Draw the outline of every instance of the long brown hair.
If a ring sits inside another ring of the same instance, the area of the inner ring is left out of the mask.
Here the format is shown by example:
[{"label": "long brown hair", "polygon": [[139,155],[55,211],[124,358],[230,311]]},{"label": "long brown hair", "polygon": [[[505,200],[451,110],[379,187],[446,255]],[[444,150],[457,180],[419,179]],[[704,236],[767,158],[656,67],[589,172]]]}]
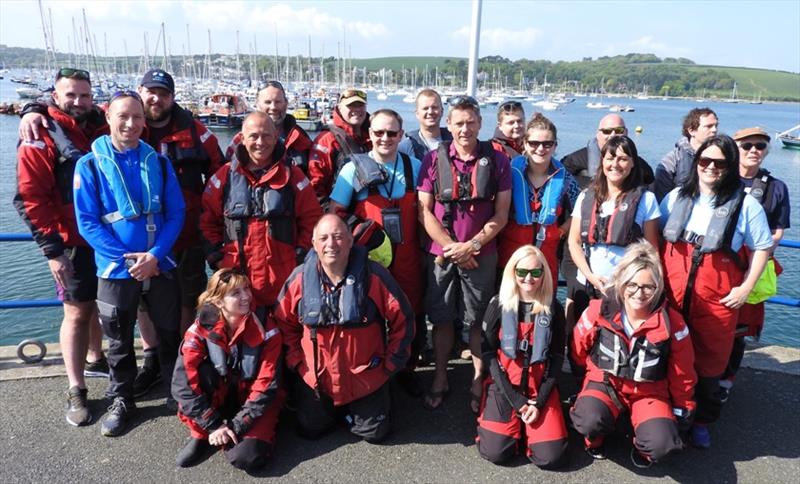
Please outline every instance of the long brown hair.
[{"label": "long brown hair", "polygon": [[638,151],[632,139],[624,135],[611,137],[601,149],[601,162],[599,166],[592,185],[598,205],[606,201],[609,195],[608,182],[603,169],[602,161],[608,153],[616,153],[618,148],[622,148],[623,152],[631,158],[633,165],[631,171],[625,179],[621,188],[621,192],[616,202],[618,202],[624,194],[635,189],[642,184],[642,170],[638,162]]}]

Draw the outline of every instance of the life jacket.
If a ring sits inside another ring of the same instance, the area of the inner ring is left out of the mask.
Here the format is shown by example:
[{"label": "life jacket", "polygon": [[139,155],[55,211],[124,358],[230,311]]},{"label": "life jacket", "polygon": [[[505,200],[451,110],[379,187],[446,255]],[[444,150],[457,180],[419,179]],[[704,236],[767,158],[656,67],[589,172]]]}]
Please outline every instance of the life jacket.
[{"label": "life jacket", "polygon": [[183,109],[176,105],[173,114],[175,118],[175,131],[161,139],[159,143],[159,153],[171,159],[180,187],[184,190],[201,196],[204,189],[204,176],[208,171],[210,164],[210,159],[203,145],[213,134],[208,130],[199,136],[195,120]]},{"label": "life jacket", "polygon": [[442,142],[437,149],[436,166],[437,176],[435,186],[435,197],[438,202],[447,204],[462,201],[493,200],[497,192],[497,185],[495,169],[495,150],[490,142],[479,142],[479,154],[471,173],[463,173],[457,170],[449,155],[451,142]]},{"label": "life jacket", "polygon": [[[314,328],[334,325],[341,326],[356,325],[368,322],[368,283],[369,273],[367,267],[367,253],[365,247],[353,246],[350,253],[343,286],[338,292],[338,301],[326,300],[328,295],[323,294],[318,257],[314,250],[309,251],[303,264],[303,293],[299,310],[301,324]],[[328,314],[338,314],[338,320],[332,320],[323,317],[323,305],[337,303],[335,308],[326,308]]]},{"label": "life jacket", "polygon": [[772,198],[772,193],[774,188],[773,179],[769,171],[760,168],[750,187],[745,187],[744,191],[753,197],[766,209]]},{"label": "life jacket", "polygon": [[[507,310],[502,309],[501,314],[501,323],[502,335],[500,343],[500,348],[505,355],[512,359],[516,359],[520,352],[525,355],[528,366],[547,361],[552,335],[551,316],[542,312],[535,315],[526,313],[520,321],[519,311]],[[520,322],[531,323],[536,322],[532,341],[519,338],[518,327]]]},{"label": "life jacket", "polygon": [[91,144],[95,162],[93,165],[96,170],[103,174],[116,202],[117,210],[103,215],[100,219],[105,223],[110,224],[123,220],[134,219],[142,215],[150,215],[162,212],[162,196],[165,183],[166,169],[157,153],[148,145],[140,141],[138,147],[140,174],[142,185],[142,204],[134,201],[128,189],[127,183],[115,159],[114,152],[110,136],[106,135],[98,138]]},{"label": "life jacket", "polygon": [[[378,194],[378,187],[389,180],[388,174],[382,164],[376,161],[367,154],[355,154],[352,158],[355,170],[355,176],[353,182],[353,187],[355,194],[366,188],[368,188],[370,194]],[[404,177],[406,181],[406,193],[415,191],[413,184],[413,171],[410,158],[404,153],[398,153],[403,163]],[[391,197],[391,193],[387,194]]]},{"label": "life jacket", "polygon": [[286,146],[286,156],[288,161],[293,165],[299,167],[306,175],[308,172],[308,151],[311,143],[309,139],[308,144],[305,150],[299,150],[294,147],[293,141],[302,136],[309,138],[306,133],[297,123],[295,118],[291,114],[287,114],[283,123],[283,131],[286,135],[281,134],[279,138],[279,143]]},{"label": "life jacket", "polygon": [[705,255],[721,250],[728,252],[738,267],[743,269],[743,260],[731,249],[732,241],[736,226],[745,196],[744,190],[738,190],[725,204],[715,208],[705,236],[699,235],[685,229],[692,212],[694,200],[688,197],[677,196],[668,219],[663,230],[663,235],[666,242],[673,244],[681,241],[693,246],[692,261],[688,275],[686,287],[682,304],[682,314],[688,322],[691,302],[697,271]]},{"label": "life jacket", "polygon": [[543,225],[551,225],[557,222],[559,205],[565,185],[566,170],[558,160],[552,158],[551,162],[556,171],[547,180],[538,210],[533,210],[533,194],[526,175],[527,165],[527,159],[524,155],[520,155],[511,160],[512,190],[512,203],[514,219],[517,224],[526,225],[538,224]]},{"label": "life jacket", "polygon": [[587,245],[602,244],[625,247],[643,236],[643,231],[641,226],[635,222],[636,213],[641,199],[647,189],[641,186],[633,190],[625,193],[621,201],[617,203],[611,215],[607,217],[597,217],[600,209],[600,203],[596,200],[595,191],[591,188],[587,189],[581,206],[581,238],[583,243]]},{"label": "life jacket", "polygon": [[357,143],[343,128],[331,123],[325,129],[329,130],[333,135],[340,147],[336,154],[336,158],[333,160],[334,166],[334,180],[337,176],[341,169],[351,158],[355,154],[367,153],[368,149],[362,144]]},{"label": "life jacket", "polygon": [[[649,318],[662,317],[666,328],[667,339],[655,343],[650,341],[644,336],[632,337],[629,342],[619,334],[602,324],[598,326],[598,333],[589,356],[594,365],[608,375],[638,382],[655,382],[667,378],[670,349],[670,329],[669,318],[666,310],[662,308],[652,314]],[[609,325],[614,325],[613,319],[619,312],[618,306],[604,300],[600,316]]]},{"label": "life jacket", "polygon": [[[420,130],[418,129],[407,132],[406,135],[411,141],[414,156],[421,161],[430,150],[427,144],[420,134]],[[440,128],[441,138],[441,142],[452,141],[452,134],[445,128]]]},{"label": "life jacket", "polygon": [[[246,176],[239,171],[239,158],[234,158],[231,162],[228,172],[228,178],[223,190],[223,208],[226,242],[236,241],[239,249],[240,262],[242,269],[246,269],[244,245],[248,224],[251,219],[264,220],[269,220],[268,232],[270,238],[291,245],[295,244],[294,203],[294,193],[287,172],[286,181],[280,188],[273,188],[267,184],[260,186],[250,184]],[[288,168],[284,164],[282,168],[288,172]]]},{"label": "life jacket", "polygon": [[495,132],[495,137],[491,141],[495,149],[499,151],[503,151],[511,160],[522,153],[522,150],[515,145],[508,139],[502,136],[498,128]]},{"label": "life jacket", "polygon": [[57,121],[51,119],[49,125],[48,131],[50,136],[54,143],[58,156],[57,162],[55,166],[55,170],[56,185],[60,195],[63,204],[73,204],[73,178],[75,169],[77,162],[86,152],[76,147],[72,140],[67,136],[64,130]]}]

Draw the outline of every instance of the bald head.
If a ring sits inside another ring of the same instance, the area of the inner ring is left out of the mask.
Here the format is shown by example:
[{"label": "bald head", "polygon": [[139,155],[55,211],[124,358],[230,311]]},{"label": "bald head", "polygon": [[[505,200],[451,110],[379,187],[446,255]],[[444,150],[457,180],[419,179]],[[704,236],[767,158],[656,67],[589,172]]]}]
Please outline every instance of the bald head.
[{"label": "bald head", "polygon": [[598,126],[598,130],[596,132],[596,138],[598,145],[601,149],[611,137],[621,135],[627,135],[627,128],[625,127],[625,123],[622,117],[617,114],[608,114],[601,119]]},{"label": "bald head", "polygon": [[249,114],[244,120],[242,126],[242,143],[248,154],[251,163],[256,167],[264,167],[269,164],[277,141],[276,129],[273,121],[268,115],[262,112],[255,111]]},{"label": "bald head", "polygon": [[353,244],[353,237],[346,224],[337,214],[325,214],[319,220],[313,230],[312,243],[315,251],[323,268],[329,276],[337,275],[342,276],[347,266],[350,250]]}]

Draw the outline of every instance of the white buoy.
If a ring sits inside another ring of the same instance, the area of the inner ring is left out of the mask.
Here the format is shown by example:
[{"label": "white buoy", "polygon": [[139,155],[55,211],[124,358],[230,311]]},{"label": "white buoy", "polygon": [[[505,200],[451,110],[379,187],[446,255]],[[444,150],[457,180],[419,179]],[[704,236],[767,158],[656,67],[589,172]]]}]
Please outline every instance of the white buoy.
[{"label": "white buoy", "polygon": [[636,126],[635,131],[637,134],[641,134],[643,132],[643,128],[640,126]]}]

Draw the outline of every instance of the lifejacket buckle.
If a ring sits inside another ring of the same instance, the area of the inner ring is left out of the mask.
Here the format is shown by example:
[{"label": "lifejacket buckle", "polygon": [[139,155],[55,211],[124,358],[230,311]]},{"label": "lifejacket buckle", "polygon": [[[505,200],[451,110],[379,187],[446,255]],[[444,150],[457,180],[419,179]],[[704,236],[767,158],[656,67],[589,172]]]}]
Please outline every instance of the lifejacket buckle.
[{"label": "lifejacket buckle", "polygon": [[147,232],[156,232],[157,228],[155,224],[146,224],[145,227]]},{"label": "lifejacket buckle", "polygon": [[524,339],[519,342],[519,348],[518,346],[519,351],[523,351],[521,352],[527,353],[529,346],[529,341],[526,339]]}]

